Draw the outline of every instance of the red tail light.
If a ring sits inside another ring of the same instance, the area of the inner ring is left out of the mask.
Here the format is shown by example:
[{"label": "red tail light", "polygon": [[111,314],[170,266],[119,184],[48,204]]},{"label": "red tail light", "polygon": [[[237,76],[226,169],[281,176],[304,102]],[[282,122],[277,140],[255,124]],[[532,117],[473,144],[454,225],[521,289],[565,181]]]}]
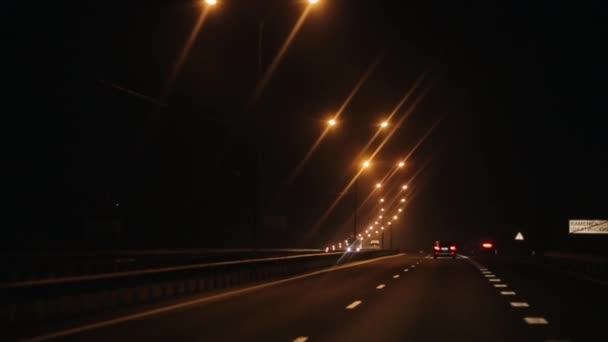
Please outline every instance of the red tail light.
[{"label": "red tail light", "polygon": [[434,250],[437,251],[441,250],[440,249],[439,246],[434,246]]},{"label": "red tail light", "polygon": [[450,250],[452,251],[456,251],[457,247],[456,249],[456,246],[450,246]]},{"label": "red tail light", "polygon": [[493,244],[491,243],[486,243],[488,242],[482,244],[483,249],[484,248],[489,249],[493,247]]}]

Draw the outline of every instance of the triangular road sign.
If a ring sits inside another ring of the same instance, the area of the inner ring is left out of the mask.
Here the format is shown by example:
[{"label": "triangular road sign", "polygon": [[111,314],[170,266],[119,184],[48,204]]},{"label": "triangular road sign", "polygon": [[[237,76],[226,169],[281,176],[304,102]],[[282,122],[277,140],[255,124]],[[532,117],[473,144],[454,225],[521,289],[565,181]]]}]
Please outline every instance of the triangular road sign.
[{"label": "triangular road sign", "polygon": [[523,241],[524,239],[523,234],[520,232],[518,232],[515,238],[515,240]]}]

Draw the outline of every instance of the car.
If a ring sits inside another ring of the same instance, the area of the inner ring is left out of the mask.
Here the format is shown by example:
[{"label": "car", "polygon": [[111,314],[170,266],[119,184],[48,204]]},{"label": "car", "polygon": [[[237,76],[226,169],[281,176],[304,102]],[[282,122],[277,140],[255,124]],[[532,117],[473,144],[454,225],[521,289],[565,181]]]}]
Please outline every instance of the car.
[{"label": "car", "polygon": [[451,257],[456,260],[456,255],[457,249],[456,245],[452,242],[450,241],[436,241],[433,247],[434,259],[437,259],[438,256],[446,256]]},{"label": "car", "polygon": [[380,247],[380,241],[378,240],[371,240],[369,244],[369,247],[372,248],[379,249]]},{"label": "car", "polygon": [[493,241],[489,240],[484,240],[479,246],[479,250],[477,254],[481,255],[496,254],[497,254],[497,250],[495,245]]}]

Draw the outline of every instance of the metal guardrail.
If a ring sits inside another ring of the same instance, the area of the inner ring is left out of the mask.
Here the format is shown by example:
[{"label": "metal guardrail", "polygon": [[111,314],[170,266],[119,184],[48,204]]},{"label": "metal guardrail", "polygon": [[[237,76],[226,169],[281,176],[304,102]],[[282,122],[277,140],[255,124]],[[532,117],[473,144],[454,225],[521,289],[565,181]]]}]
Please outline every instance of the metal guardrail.
[{"label": "metal guardrail", "polygon": [[33,281],[37,280],[113,273],[178,266],[248,259],[317,253],[322,251],[315,249],[198,249],[194,250],[152,250],[97,252],[33,253],[29,252],[11,253],[0,258],[0,283]]},{"label": "metal guardrail", "polygon": [[203,292],[228,288],[254,282],[281,278],[330,267],[352,261],[374,258],[394,254],[396,251],[380,250],[343,253],[323,253],[208,263],[122,272],[29,281],[9,282],[0,285],[0,322],[6,322],[17,328],[22,323],[25,327],[33,322],[65,320],[137,305],[154,303]]}]

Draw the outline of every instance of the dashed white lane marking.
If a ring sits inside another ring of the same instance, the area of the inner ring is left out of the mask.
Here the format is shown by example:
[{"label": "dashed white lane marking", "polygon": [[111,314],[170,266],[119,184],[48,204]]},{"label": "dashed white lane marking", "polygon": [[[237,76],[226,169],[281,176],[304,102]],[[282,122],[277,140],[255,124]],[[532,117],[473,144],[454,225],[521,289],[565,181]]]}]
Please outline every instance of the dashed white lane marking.
[{"label": "dashed white lane marking", "polygon": [[480,273],[485,274],[490,274],[493,272],[487,271],[483,271]]},{"label": "dashed white lane marking", "polygon": [[501,291],[500,294],[503,295],[514,295],[517,294],[513,291]]},{"label": "dashed white lane marking", "polygon": [[300,336],[302,337],[298,337],[293,340],[293,342],[306,342],[308,339],[308,337]]},{"label": "dashed white lane marking", "polygon": [[485,277],[487,277],[492,278],[496,276],[493,274],[486,274]]},{"label": "dashed white lane marking", "polygon": [[494,287],[499,288],[505,288],[508,286],[505,284],[494,284]]},{"label": "dashed white lane marking", "polygon": [[377,286],[376,289],[383,289],[385,286],[385,284],[381,284]]},{"label": "dashed white lane marking", "polygon": [[417,266],[415,265],[411,265],[411,268],[415,268]]},{"label": "dashed white lane marking", "polygon": [[530,305],[526,302],[510,302],[510,305],[513,307],[529,307]]},{"label": "dashed white lane marking", "polygon": [[410,270],[406,268],[405,270],[404,268],[404,272],[408,272]]},{"label": "dashed white lane marking", "polygon": [[524,321],[529,324],[533,325],[544,324],[549,324],[547,320],[545,318],[541,317],[524,317]]},{"label": "dashed white lane marking", "polygon": [[359,300],[353,302],[347,306],[346,305],[346,309],[353,309],[355,308],[363,302]]},{"label": "dashed white lane marking", "polygon": [[502,280],[498,278],[493,278],[488,280],[491,282],[499,282]]},{"label": "dashed white lane marking", "polygon": [[396,274],[398,275],[394,275],[393,278],[395,278],[395,279],[400,277],[400,275]]}]

